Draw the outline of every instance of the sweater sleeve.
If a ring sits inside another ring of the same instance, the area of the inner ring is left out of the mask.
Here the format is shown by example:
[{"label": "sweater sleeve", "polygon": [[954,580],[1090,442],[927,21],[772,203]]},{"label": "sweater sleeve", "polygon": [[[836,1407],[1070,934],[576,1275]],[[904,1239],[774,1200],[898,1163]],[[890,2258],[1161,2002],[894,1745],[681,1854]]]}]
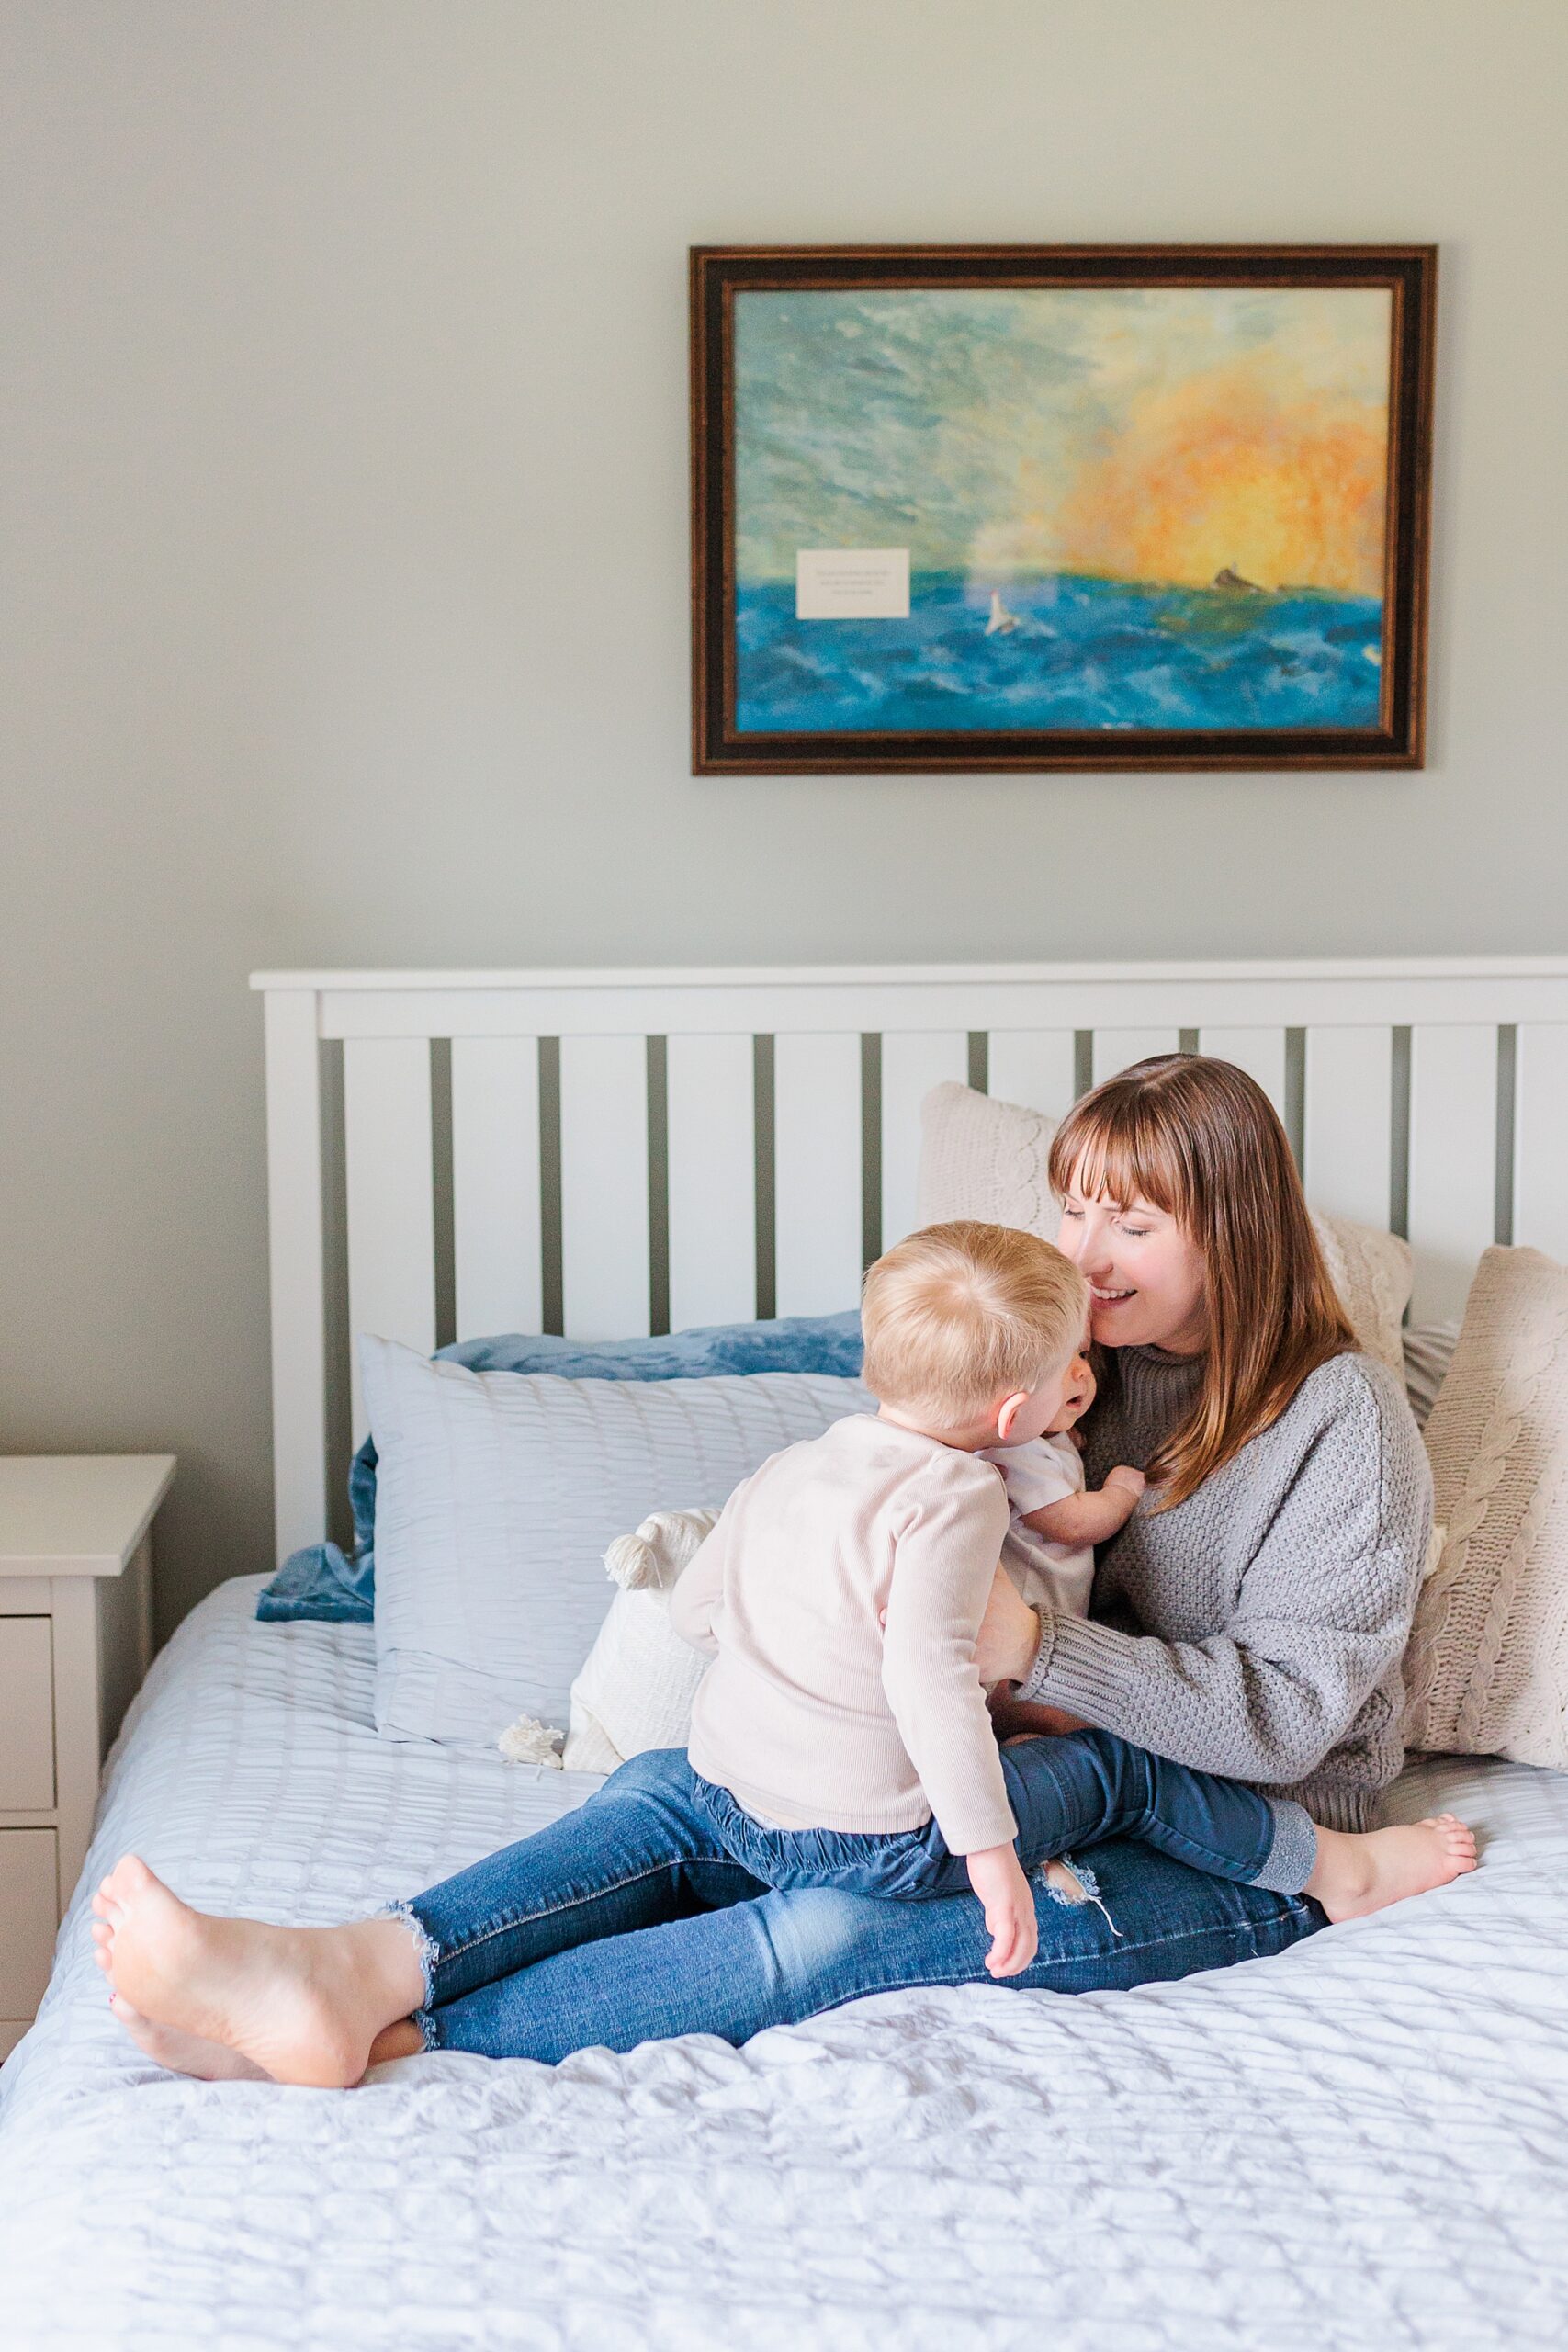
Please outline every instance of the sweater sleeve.
[{"label": "sweater sleeve", "polygon": [[1013,1842],[1016,1833],[997,1743],[975,1660],[976,1641],[1008,1528],[1008,1507],[999,1477],[978,1490],[970,1483],[944,1480],[925,1489],[897,1535],[883,1636],[883,1691],[950,1854],[960,1855]]},{"label": "sweater sleeve", "polygon": [[1168,1641],[1090,1621],[1043,1618],[1040,1650],[1020,1696],[1055,1704],[1170,1760],[1233,1778],[1289,1787],[1309,1776],[1343,1738],[1364,1703],[1400,1657],[1407,1640],[1430,1522],[1430,1476],[1413,1420],[1389,1408],[1363,1374],[1312,1434],[1242,1579],[1232,1613],[1222,1631],[1202,1639]]},{"label": "sweater sleeve", "polygon": [[718,1643],[713,1622],[722,1597],[734,1496],[671,1589],[669,1610],[670,1625],[681,1639],[710,1658],[717,1655]]}]

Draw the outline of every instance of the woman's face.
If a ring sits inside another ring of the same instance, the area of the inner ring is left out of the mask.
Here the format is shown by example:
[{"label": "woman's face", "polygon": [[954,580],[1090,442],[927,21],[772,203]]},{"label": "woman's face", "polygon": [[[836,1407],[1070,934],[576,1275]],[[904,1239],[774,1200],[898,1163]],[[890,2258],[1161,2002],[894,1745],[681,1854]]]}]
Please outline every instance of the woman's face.
[{"label": "woman's face", "polygon": [[1091,1288],[1091,1337],[1097,1344],[1111,1347],[1155,1345],[1179,1354],[1200,1354],[1207,1341],[1201,1253],[1169,1214],[1140,1199],[1121,1204],[1102,1194],[1088,1197],[1077,1188],[1077,1175],[1064,1197],[1058,1247],[1082,1270]]}]

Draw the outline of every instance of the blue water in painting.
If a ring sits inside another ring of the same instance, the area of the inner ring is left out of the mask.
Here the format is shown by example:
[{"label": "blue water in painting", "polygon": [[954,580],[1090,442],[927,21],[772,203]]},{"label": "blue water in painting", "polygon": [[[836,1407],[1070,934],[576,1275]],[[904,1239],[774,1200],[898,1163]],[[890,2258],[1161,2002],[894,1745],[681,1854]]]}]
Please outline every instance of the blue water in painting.
[{"label": "blue water in painting", "polygon": [[1134,585],[1063,574],[1011,582],[1002,595],[1018,626],[1004,634],[985,635],[991,594],[959,573],[922,573],[913,581],[909,619],[797,621],[793,582],[741,586],[737,609],[738,726],[741,731],[940,731],[1086,729],[1275,729],[1375,727],[1379,715],[1382,602],[1309,590],[1259,594]]}]

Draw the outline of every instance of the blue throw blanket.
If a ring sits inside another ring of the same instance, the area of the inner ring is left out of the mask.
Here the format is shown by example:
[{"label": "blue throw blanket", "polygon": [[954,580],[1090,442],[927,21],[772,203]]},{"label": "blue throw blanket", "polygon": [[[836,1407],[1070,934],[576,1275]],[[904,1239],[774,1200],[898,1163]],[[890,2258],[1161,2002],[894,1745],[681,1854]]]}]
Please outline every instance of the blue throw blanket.
[{"label": "blue throw blanket", "polygon": [[[510,1334],[455,1343],[437,1351],[438,1360],[457,1362],[475,1371],[555,1374],[562,1378],[651,1381],[766,1373],[812,1373],[855,1378],[862,1369],[863,1345],[858,1311],[829,1317],[790,1318],[698,1329],[673,1335],[590,1344],[552,1336]],[[268,1621],[372,1622],[374,1615],[374,1535],[378,1454],[368,1436],[353,1457],[348,1484],[354,1531],[352,1555],[332,1542],[308,1546],[291,1555],[258,1598],[256,1617]]]}]

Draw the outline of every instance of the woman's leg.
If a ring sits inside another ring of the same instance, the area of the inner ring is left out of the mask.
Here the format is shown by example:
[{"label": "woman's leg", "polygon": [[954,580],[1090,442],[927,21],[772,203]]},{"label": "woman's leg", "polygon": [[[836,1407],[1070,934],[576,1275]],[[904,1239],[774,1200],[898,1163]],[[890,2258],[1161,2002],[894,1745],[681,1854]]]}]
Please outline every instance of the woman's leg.
[{"label": "woman's leg", "polygon": [[358,2080],[378,2035],[433,2001],[460,1996],[579,1941],[615,1937],[711,1904],[735,1904],[761,1892],[760,1883],[729,1860],[698,1802],[683,1754],[670,1751],[633,1760],[585,1805],[404,1906],[398,1915],[328,1929],[296,1929],[202,1916],[182,1904],[134,1857],[120,1862],[95,1900],[101,1960],[121,1999],[139,2019],[221,2046],[280,2080],[331,2086]]},{"label": "woman's leg", "polygon": [[[922,1985],[991,1984],[983,1964],[988,1943],[981,1905],[970,1895],[903,1903],[818,1889],[776,1893],[558,1954],[433,2011],[428,2023],[432,2046],[554,2063],[590,2046],[626,2052],[651,2040],[704,2032],[739,2046],[764,2029],[796,2022],[867,1995]],[[1008,1985],[1073,1993],[1169,1979],[1279,1951],[1325,1924],[1315,1904],[1198,1873],[1140,1842],[1117,1840],[1075,1857],[1075,1875],[1091,1900],[1063,1899],[1036,1873],[1039,1951],[1031,1967]]]},{"label": "woman's leg", "polygon": [[414,1932],[425,1970],[424,2009],[439,2007],[558,1952],[756,1896],[764,1885],[730,1856],[699,1798],[684,1750],[647,1752],[624,1765],[581,1807],[398,1907]]}]

